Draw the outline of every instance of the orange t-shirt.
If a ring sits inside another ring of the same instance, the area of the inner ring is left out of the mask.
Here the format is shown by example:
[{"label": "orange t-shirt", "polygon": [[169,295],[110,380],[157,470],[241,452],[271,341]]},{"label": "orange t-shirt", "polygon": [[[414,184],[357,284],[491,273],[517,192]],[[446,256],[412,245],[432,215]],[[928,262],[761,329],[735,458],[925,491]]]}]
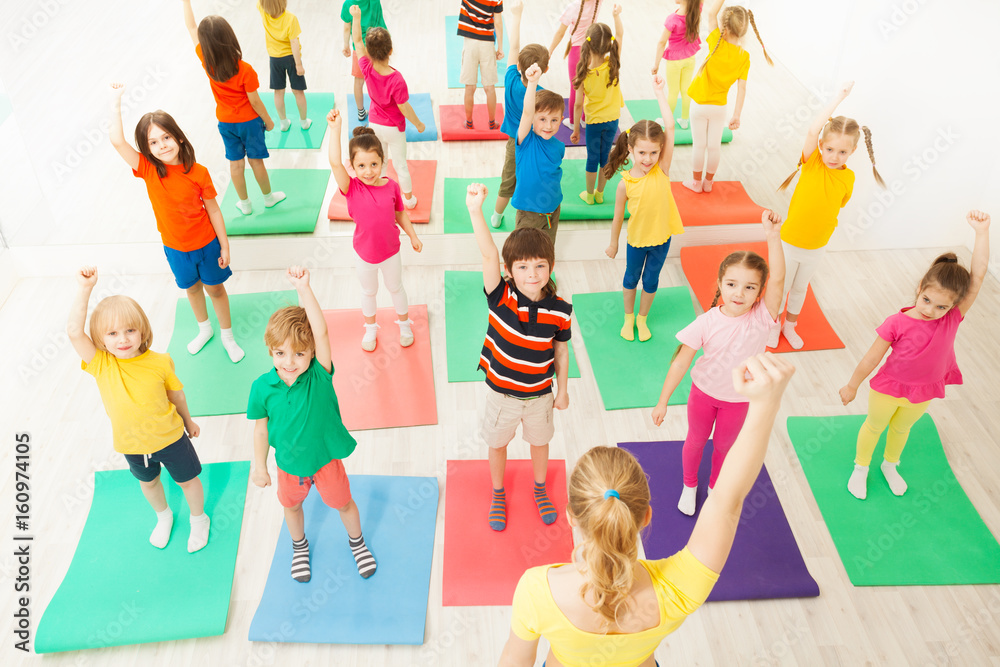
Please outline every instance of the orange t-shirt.
[{"label": "orange t-shirt", "polygon": [[166,165],[167,176],[159,179],[155,166],[140,153],[139,169],[133,171],[133,175],[144,180],[163,244],[171,249],[187,252],[202,248],[216,238],[216,234],[204,205],[204,201],[216,198],[217,194],[208,171],[204,166],[195,163],[189,173],[185,174],[183,165]]},{"label": "orange t-shirt", "polygon": [[[230,123],[238,123],[256,119],[258,115],[249,102],[248,93],[256,91],[259,87],[258,77],[254,69],[244,61],[240,60],[237,74],[224,82],[219,82],[209,76],[210,85],[217,103],[216,113],[218,121]],[[196,47],[196,53],[204,68],[205,63],[200,43]]]}]

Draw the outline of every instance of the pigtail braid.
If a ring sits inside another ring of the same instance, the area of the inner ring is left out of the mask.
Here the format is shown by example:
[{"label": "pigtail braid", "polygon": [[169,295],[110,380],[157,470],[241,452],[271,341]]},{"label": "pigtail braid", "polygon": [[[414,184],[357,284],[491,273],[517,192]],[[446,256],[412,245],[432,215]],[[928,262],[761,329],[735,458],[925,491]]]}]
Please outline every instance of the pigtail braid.
[{"label": "pigtail braid", "polygon": [[710,308],[715,308],[718,303],[718,302],[721,297],[721,289],[717,288],[714,299],[713,300],[711,304]]},{"label": "pigtail braid", "polygon": [[696,73],[695,72],[695,77],[699,76],[704,70],[707,64],[710,59],[718,49],[720,45],[723,40],[723,35],[721,31],[716,45],[702,63],[700,67]]},{"label": "pigtail braid", "polygon": [[[564,58],[568,57],[572,47],[573,35],[576,31],[582,16],[584,5],[586,0],[580,0],[580,6],[577,18],[571,30],[566,49],[564,53]],[[595,0],[595,18],[596,16],[597,5],[596,2],[600,0]]]},{"label": "pigtail braid", "polygon": [[603,173],[606,179],[610,179],[621,169],[628,164],[629,148],[629,131],[621,132],[614,142],[608,156],[607,161],[603,169]]},{"label": "pigtail braid", "polygon": [[760,36],[752,11],[747,10],[749,21],[759,42],[761,45],[767,64],[773,66],[774,64],[771,58],[768,54]]},{"label": "pigtail braid", "polygon": [[875,162],[870,129],[866,126],[862,126],[862,130],[865,136],[865,141],[866,145],[872,165],[874,177],[878,185],[885,189],[886,185],[883,179],[880,175],[875,166]]},{"label": "pigtail braid", "polygon": [[801,167],[803,163],[801,155],[795,169],[776,190],[780,191],[784,191],[790,184],[798,172]]}]

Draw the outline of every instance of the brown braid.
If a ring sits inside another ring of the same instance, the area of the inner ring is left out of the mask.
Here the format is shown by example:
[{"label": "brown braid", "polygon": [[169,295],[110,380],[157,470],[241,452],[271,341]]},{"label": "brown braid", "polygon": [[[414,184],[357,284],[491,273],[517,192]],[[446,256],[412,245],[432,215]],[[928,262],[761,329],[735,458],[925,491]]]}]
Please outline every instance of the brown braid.
[{"label": "brown braid", "polygon": [[751,25],[758,40],[761,45],[764,55],[766,62],[772,67],[774,63],[768,54],[764,46],[754,19],[753,12],[749,10],[747,10],[748,17]]},{"label": "brown braid", "polygon": [[862,130],[865,136],[865,140],[872,165],[874,177],[878,185],[886,189],[886,184],[878,172],[875,166],[875,162],[870,129],[866,126],[862,126]]},{"label": "brown braid", "polygon": [[795,169],[785,180],[779,187],[777,190],[780,191],[784,191],[790,184],[801,167],[803,162],[801,154]]},{"label": "brown braid", "polygon": [[[575,32],[582,16],[584,5],[587,0],[580,0],[580,6],[577,18],[572,28],[564,55],[564,58],[568,56],[572,47],[572,36]],[[601,0],[595,0],[594,9],[594,14],[592,18],[592,23],[596,18],[599,4]]]},{"label": "brown braid", "polygon": [[707,63],[714,54],[718,49],[720,45],[724,38],[724,32],[720,30],[719,38],[716,45],[702,63],[695,75],[695,77],[699,76],[705,68]]}]

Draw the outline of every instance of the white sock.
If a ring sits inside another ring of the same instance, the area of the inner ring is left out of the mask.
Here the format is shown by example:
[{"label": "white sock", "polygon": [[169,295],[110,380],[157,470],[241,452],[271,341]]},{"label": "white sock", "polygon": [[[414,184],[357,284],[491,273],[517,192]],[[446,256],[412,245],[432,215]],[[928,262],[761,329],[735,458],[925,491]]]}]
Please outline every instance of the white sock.
[{"label": "white sock", "polygon": [[881,465],[881,470],[885,478],[888,483],[893,494],[897,496],[901,496],[907,491],[907,484],[899,474],[897,470],[898,462],[894,463],[883,461]]},{"label": "white sock", "polygon": [[683,129],[688,129],[689,125],[689,120],[687,119],[677,119],[677,123],[680,128]]},{"label": "white sock", "polygon": [[279,191],[273,191],[263,197],[265,206],[269,208],[275,205],[286,198],[286,193]]},{"label": "white sock", "polygon": [[854,470],[848,482],[848,489],[852,495],[861,500],[865,500],[867,492],[867,479],[869,468],[868,466],[855,465]]},{"label": "white sock", "polygon": [[376,347],[377,343],[376,336],[376,331],[380,328],[378,324],[366,324],[364,326],[366,330],[362,342],[362,348],[366,351],[373,351]]},{"label": "white sock", "polygon": [[795,330],[797,322],[790,322],[786,320],[782,327],[781,331],[793,349],[797,350],[802,348],[804,345],[802,338],[797,334]]},{"label": "white sock", "polygon": [[198,323],[199,328],[199,332],[195,338],[187,344],[187,349],[190,354],[197,354],[214,335],[213,329],[210,320],[206,320]]},{"label": "white sock", "polygon": [[694,192],[699,193],[703,192],[703,181],[697,181],[693,180],[684,180],[682,183],[683,186]]},{"label": "white sock", "polygon": [[228,355],[233,363],[238,363],[246,354],[236,342],[231,328],[228,329],[221,329],[221,341]]},{"label": "white sock", "polygon": [[193,553],[207,546],[210,527],[210,519],[204,512],[200,515],[190,517],[190,534],[187,547],[189,553]]},{"label": "white sock", "polygon": [[291,125],[291,120],[286,118],[284,119],[280,119],[280,130],[283,132],[288,131]]},{"label": "white sock", "polygon": [[400,332],[400,345],[403,347],[408,347],[413,344],[414,340],[411,323],[410,319],[404,320],[397,320],[394,322],[399,326]]},{"label": "white sock", "polygon": [[304,119],[300,119],[300,123],[301,129],[306,130],[307,130],[311,127],[312,121],[309,117]]},{"label": "white sock", "polygon": [[684,485],[678,504],[678,509],[683,513],[689,516],[693,516],[696,508],[696,502],[697,486],[691,487]]},{"label": "white sock", "polygon": [[156,512],[157,522],[155,527],[150,536],[150,543],[155,547],[161,549],[165,548],[169,541],[171,533],[173,521],[173,514],[169,507],[161,512]]},{"label": "white sock", "polygon": [[252,205],[248,197],[247,199],[237,199],[236,206],[240,212],[244,215],[248,215],[252,214],[253,210]]},{"label": "white sock", "polygon": [[493,228],[500,228],[502,224],[503,220],[503,214],[494,211],[491,215],[490,223]]},{"label": "white sock", "polygon": [[411,197],[407,198],[404,197],[404,206],[408,209],[412,209],[416,206],[417,202],[417,198],[415,195],[411,195]]},{"label": "white sock", "polygon": [[702,191],[706,193],[711,192],[713,185],[713,180],[705,179],[702,183]]}]

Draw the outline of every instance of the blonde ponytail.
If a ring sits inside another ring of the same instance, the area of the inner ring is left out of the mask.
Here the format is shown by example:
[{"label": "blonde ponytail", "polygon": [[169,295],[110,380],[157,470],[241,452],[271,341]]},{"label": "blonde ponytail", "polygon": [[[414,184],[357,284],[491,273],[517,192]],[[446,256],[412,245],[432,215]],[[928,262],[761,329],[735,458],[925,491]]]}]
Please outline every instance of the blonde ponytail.
[{"label": "blonde ponytail", "polygon": [[886,185],[876,168],[871,136],[871,131],[866,125],[861,128],[864,134],[866,145],[872,165],[873,173],[875,179],[878,185],[885,189]]},{"label": "blonde ponytail", "polygon": [[774,64],[771,58],[768,54],[761,38],[755,22],[753,11],[747,10],[747,12],[750,24],[762,48],[766,62],[772,67]]}]

